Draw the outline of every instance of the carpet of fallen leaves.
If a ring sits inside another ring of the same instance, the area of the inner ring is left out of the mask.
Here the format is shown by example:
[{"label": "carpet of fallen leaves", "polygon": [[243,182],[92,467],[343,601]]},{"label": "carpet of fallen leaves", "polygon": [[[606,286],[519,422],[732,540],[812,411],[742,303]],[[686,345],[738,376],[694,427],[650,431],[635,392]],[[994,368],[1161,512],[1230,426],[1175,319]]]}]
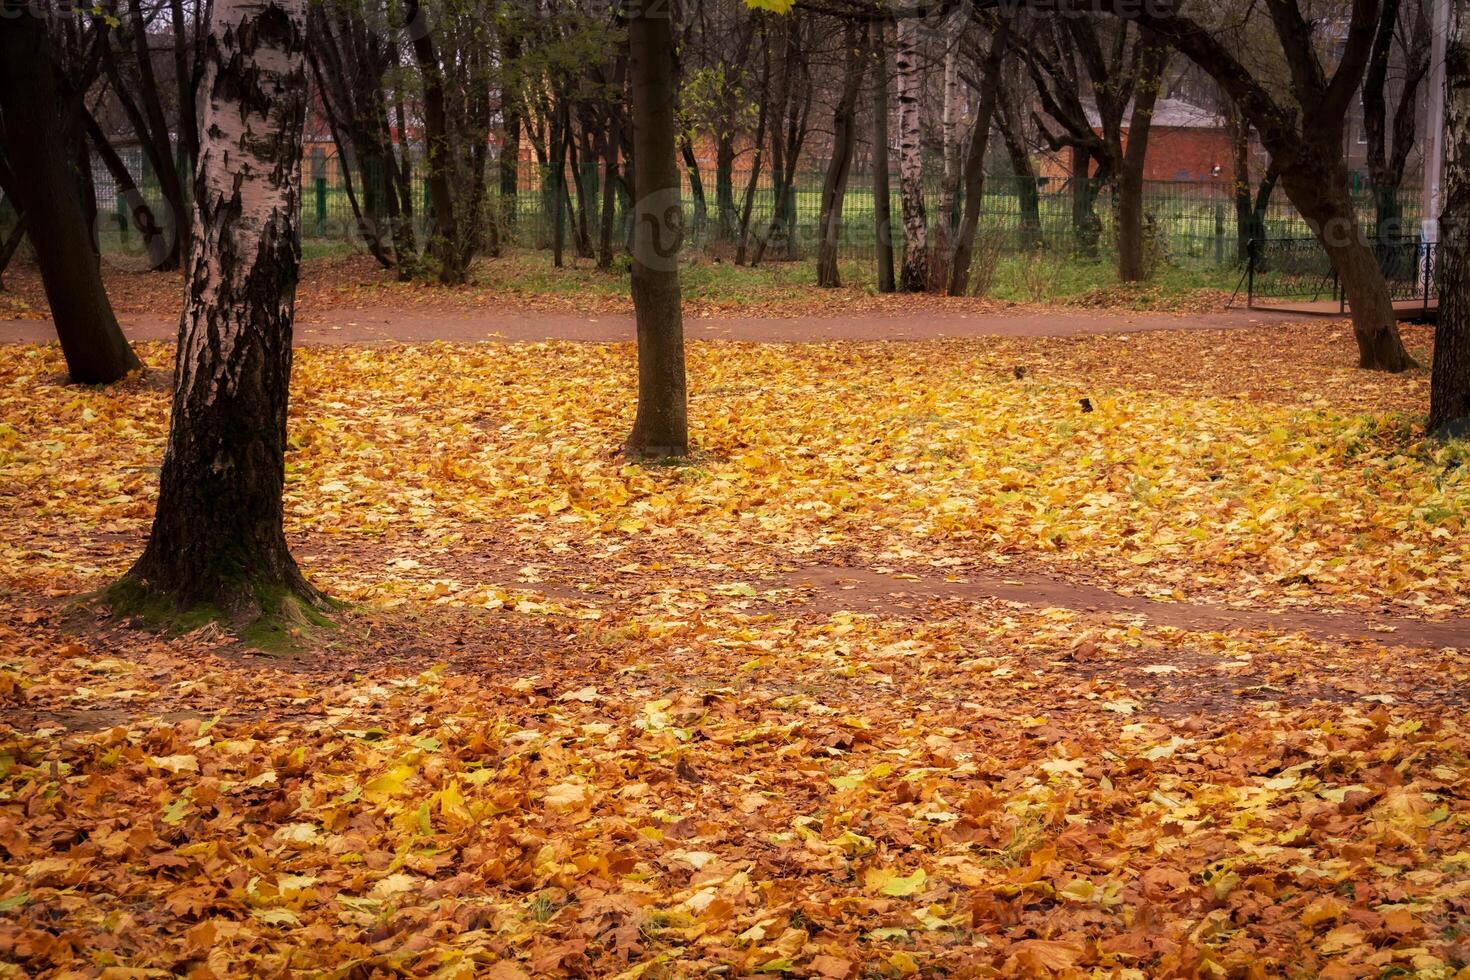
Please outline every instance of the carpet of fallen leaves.
[{"label": "carpet of fallen leaves", "polygon": [[[647,976],[770,975],[1455,976],[1470,964],[1470,646],[1396,646],[1393,623],[1466,616],[1470,469],[1463,446],[1426,444],[1413,424],[1426,380],[1356,373],[1340,326],[1279,333],[803,346],[695,345],[690,354],[696,459],[683,467],[626,466],[615,451],[632,417],[633,359],[628,347],[562,344],[309,349],[297,353],[288,476],[288,533],[313,581],[354,605],[292,655],[255,655],[210,627],[179,638],[126,629],[68,601],[123,572],[145,536],[166,425],[168,348],[144,347],[151,373],[108,392],[63,386],[54,349],[0,347],[0,968],[21,975]],[[1383,616],[1381,631],[1341,638],[1310,631],[1191,628],[1189,612],[1205,607]],[[998,576],[1071,583],[1157,600],[1158,613],[1107,613],[1086,601],[1030,603],[938,589]]]}]

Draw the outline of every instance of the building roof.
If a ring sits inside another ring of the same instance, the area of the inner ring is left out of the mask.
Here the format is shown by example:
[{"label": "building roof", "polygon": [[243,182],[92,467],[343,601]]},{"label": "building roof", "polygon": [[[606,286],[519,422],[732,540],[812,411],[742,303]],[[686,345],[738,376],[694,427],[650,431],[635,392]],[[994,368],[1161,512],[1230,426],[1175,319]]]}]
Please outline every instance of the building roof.
[{"label": "building roof", "polygon": [[[1179,98],[1164,98],[1157,101],[1152,118],[1152,127],[1157,128],[1198,129],[1216,130],[1222,128],[1223,121],[1217,111],[1204,108]],[[1085,103],[1089,124],[1095,128],[1101,127],[1101,121],[1094,104]],[[1123,121],[1125,128],[1132,113],[1131,102],[1124,114]]]}]

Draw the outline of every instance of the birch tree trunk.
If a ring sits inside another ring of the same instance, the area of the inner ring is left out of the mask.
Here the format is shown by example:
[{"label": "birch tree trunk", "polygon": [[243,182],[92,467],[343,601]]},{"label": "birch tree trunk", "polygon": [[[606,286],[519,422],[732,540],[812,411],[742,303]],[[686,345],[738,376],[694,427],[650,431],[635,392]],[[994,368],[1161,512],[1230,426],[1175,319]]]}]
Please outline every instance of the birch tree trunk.
[{"label": "birch tree trunk", "polygon": [[141,365],[118,326],[103,284],[65,146],[51,55],[44,19],[19,0],[0,2],[0,119],[3,123],[5,157],[14,172],[11,189],[19,209],[28,217],[28,235],[34,247],[43,283],[71,380],[96,385],[116,381]]},{"label": "birch tree trunk", "polygon": [[199,610],[224,619],[253,639],[304,621],[306,609],[325,601],[304,579],[288,549],[283,530],[283,489],[292,331],[299,260],[298,230],[302,134],[307,91],[304,54],[306,0],[216,0],[204,54],[204,71],[200,89],[201,157],[196,171],[194,232],[176,362],[172,414],[155,520],[145,553],[114,591],[115,608]]},{"label": "birch tree trunk", "polygon": [[897,21],[895,55],[900,179],[905,245],[900,284],[903,291],[916,292],[924,291],[929,287],[930,271],[927,217],[923,193],[922,138],[922,78],[919,47],[919,22],[914,16],[902,16]]},{"label": "birch tree trunk", "polygon": [[1447,100],[1447,157],[1444,175],[1443,210],[1439,220],[1440,309],[1436,329],[1428,427],[1431,432],[1462,436],[1470,435],[1470,13],[1464,0],[1454,0],[1446,54]]},{"label": "birch tree trunk", "polygon": [[632,115],[634,146],[632,159],[635,193],[631,280],[636,319],[638,366],[638,404],[634,425],[625,447],[629,456],[645,458],[680,457],[688,453],[686,378],[678,259],[683,235],[680,180],[675,158],[676,129],[672,26],[669,7],[635,3],[628,19]]}]

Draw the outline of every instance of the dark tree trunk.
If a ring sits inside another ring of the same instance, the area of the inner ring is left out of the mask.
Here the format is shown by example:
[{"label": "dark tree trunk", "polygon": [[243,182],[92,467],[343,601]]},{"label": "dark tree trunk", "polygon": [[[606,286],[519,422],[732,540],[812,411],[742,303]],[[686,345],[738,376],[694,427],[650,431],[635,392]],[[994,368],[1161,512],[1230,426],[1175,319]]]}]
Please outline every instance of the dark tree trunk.
[{"label": "dark tree trunk", "polygon": [[[147,26],[144,17],[144,4],[134,2],[123,5],[130,15],[129,27],[137,69],[137,89],[131,100],[138,105],[133,114],[137,133],[154,167],[160,191],[168,205],[170,224],[174,227],[178,253],[170,268],[179,267],[190,249],[189,206],[185,192],[186,188],[170,138],[170,127],[162,99],[163,92],[154,73]],[[119,85],[116,93],[122,98],[125,90]]]},{"label": "dark tree trunk", "polygon": [[45,22],[17,0],[7,0],[0,8],[0,122],[3,126],[5,157],[13,173],[17,209],[25,213],[51,312],[72,380],[81,383],[113,383],[141,365],[119,328],[107,298],[67,156]]},{"label": "dark tree trunk", "polygon": [[1410,153],[1414,150],[1420,86],[1429,69],[1431,42],[1426,3],[1415,2],[1412,28],[1405,24],[1406,41],[1398,71],[1399,93],[1390,136],[1386,92],[1396,37],[1400,23],[1401,0],[1384,0],[1363,83],[1362,95],[1364,136],[1367,144],[1366,161],[1375,202],[1375,239],[1381,248],[1399,240],[1404,232],[1402,210],[1398,198]]},{"label": "dark tree trunk", "polygon": [[1439,219],[1440,310],[1436,328],[1428,426],[1430,432],[1470,437],[1470,12],[1457,2],[1451,9],[1451,27],[1446,50],[1447,106],[1447,157],[1443,183],[1443,209]]},{"label": "dark tree trunk", "polygon": [[82,121],[94,147],[113,178],[116,193],[123,197],[134,225],[142,237],[151,268],[156,272],[168,267],[170,257],[169,240],[166,231],[159,226],[155,216],[124,162],[90,111],[84,105],[81,109]]},{"label": "dark tree trunk", "polygon": [[613,244],[617,210],[617,193],[621,180],[619,156],[623,138],[623,106],[627,76],[627,54],[625,50],[618,55],[613,76],[613,90],[618,95],[609,107],[604,152],[604,169],[601,219],[598,256],[598,268],[605,270],[611,267],[613,260]]},{"label": "dark tree trunk", "polygon": [[306,103],[304,0],[216,0],[204,57],[201,157],[196,176],[196,232],[176,363],[172,416],[155,519],[145,553],[113,593],[120,613],[166,601],[179,610],[204,607],[238,627],[288,629],[291,615],[322,600],[301,574],[288,549],[283,530],[283,494],[292,329],[299,258],[297,239],[302,130]]},{"label": "dark tree trunk", "polygon": [[990,51],[985,62],[981,99],[963,166],[962,174],[964,201],[961,221],[954,237],[954,252],[950,262],[947,290],[950,295],[963,295],[968,292],[971,266],[984,193],[985,160],[1000,89],[1000,78],[1009,41],[1010,19],[1002,19],[995,30]]},{"label": "dark tree trunk", "polygon": [[820,206],[817,280],[818,286],[834,288],[841,285],[838,257],[844,200],[851,168],[855,139],[856,104],[862,86],[865,57],[866,37],[859,37],[856,27],[849,22],[844,35],[846,55],[843,89],[834,110],[832,156],[824,178]]},{"label": "dark tree trunk", "polygon": [[1096,201],[1102,182],[1091,172],[1092,154],[1086,147],[1073,146],[1071,151],[1072,161],[1072,223],[1074,235],[1074,251],[1083,258],[1094,259],[1098,258],[1102,229],[1102,224],[1096,213]]},{"label": "dark tree trunk", "polygon": [[405,9],[406,25],[411,37],[415,60],[423,79],[423,112],[427,158],[427,179],[433,212],[433,232],[425,249],[436,264],[439,280],[448,286],[464,283],[468,271],[460,244],[450,175],[454,150],[449,130],[443,72],[436,48],[428,15],[417,0],[408,0]]},{"label": "dark tree trunk", "polygon": [[1282,169],[1281,181],[1292,200],[1309,224],[1333,263],[1350,307],[1361,367],[1397,372],[1417,366],[1402,345],[1395,314],[1375,252],[1359,224],[1341,161],[1335,167],[1321,168],[1301,164]]},{"label": "dark tree trunk", "polygon": [[672,27],[667,8],[632,5],[628,19],[635,185],[632,291],[637,323],[638,401],[636,418],[625,451],[638,458],[682,457],[688,453],[686,377],[678,260],[683,234],[679,176],[675,156],[676,130]]},{"label": "dark tree trunk", "polygon": [[1150,271],[1146,258],[1143,201],[1145,163],[1153,114],[1168,56],[1168,48],[1145,30],[1140,42],[1140,63],[1134,90],[1134,105],[1129,126],[1126,148],[1123,152],[1118,174],[1117,226],[1119,277],[1122,282],[1137,282],[1149,277]]},{"label": "dark tree trunk", "polygon": [[716,154],[716,204],[717,216],[715,238],[717,242],[726,243],[734,240],[737,217],[734,190],[734,173],[735,151],[733,134],[722,130],[717,139]]},{"label": "dark tree trunk", "polygon": [[[502,86],[502,114],[504,121],[504,138],[499,161],[499,187],[502,224],[506,238],[514,239],[516,234],[523,107],[520,98],[510,85]],[[512,30],[506,32],[502,55],[504,63],[513,65],[521,56],[520,42]]]},{"label": "dark tree trunk", "polygon": [[[550,171],[551,183],[553,266],[561,269],[564,264],[566,217],[564,206],[566,187],[565,161],[570,140],[565,127],[564,113],[558,110],[550,124],[551,130],[550,138],[553,157]],[[564,108],[565,99],[557,99]]]},{"label": "dark tree trunk", "polygon": [[1011,92],[1003,87],[999,95],[996,118],[1013,172],[1018,203],[1019,221],[1018,247],[1024,252],[1031,252],[1044,245],[1040,215],[1040,199],[1038,181],[1022,132],[1020,122],[1013,117],[1014,109]]},{"label": "dark tree trunk", "polygon": [[193,25],[193,36],[196,44],[192,52],[189,43],[191,35],[182,0],[170,0],[176,97],[179,121],[178,136],[180,150],[190,165],[197,159],[199,148],[197,109],[194,98],[195,86],[198,80],[197,39],[204,26],[198,22]]},{"label": "dark tree trunk", "polygon": [[769,50],[767,52],[763,71],[756,132],[753,147],[752,167],[746,183],[739,225],[739,240],[735,261],[737,265],[745,265],[750,239],[750,232],[755,194],[763,163],[764,143],[769,120],[768,103],[770,75]]},{"label": "dark tree trunk", "polygon": [[1280,168],[1272,161],[1257,188],[1248,234],[1251,239],[1264,240],[1267,234],[1266,221],[1272,197],[1280,176]]},{"label": "dark tree trunk", "polygon": [[690,183],[693,212],[693,232],[695,242],[699,241],[703,236],[707,222],[707,205],[703,181],[692,141],[687,133],[681,135],[679,142],[680,151]]},{"label": "dark tree trunk", "polygon": [[27,216],[23,213],[17,215],[15,222],[3,240],[0,240],[0,291],[4,290],[3,276],[26,234]]},{"label": "dark tree trunk", "polygon": [[580,154],[576,143],[572,144],[573,157],[571,163],[577,197],[577,250],[579,258],[592,258],[594,254],[591,236],[591,214],[597,191],[596,163],[592,152],[588,127],[585,118],[581,133]]},{"label": "dark tree trunk", "polygon": [[888,122],[890,103],[885,35],[886,29],[881,23],[875,28],[874,47],[873,117],[874,129],[873,156],[873,185],[878,291],[884,293],[893,293],[896,289],[895,268],[892,233]]},{"label": "dark tree trunk", "polygon": [[1398,372],[1414,365],[1401,344],[1386,281],[1357,222],[1348,190],[1343,143],[1345,114],[1362,85],[1382,12],[1378,0],[1354,0],[1341,42],[1336,66],[1330,77],[1323,68],[1318,42],[1322,39],[1294,0],[1274,0],[1269,4],[1271,20],[1290,78],[1285,99],[1255,77],[1215,33],[1181,12],[1176,4],[1139,4],[1132,0],[1099,0],[1091,6],[1149,28],[1211,75],[1248,119],[1281,170],[1281,183],[1298,210],[1313,224],[1338,273],[1353,310],[1354,331],[1363,368]]},{"label": "dark tree trunk", "polygon": [[1252,238],[1252,223],[1253,213],[1251,188],[1252,184],[1250,169],[1250,142],[1249,125],[1233,105],[1228,114],[1227,123],[1232,149],[1233,180],[1232,191],[1236,217],[1237,237],[1236,262],[1241,263],[1247,262],[1249,243]]}]

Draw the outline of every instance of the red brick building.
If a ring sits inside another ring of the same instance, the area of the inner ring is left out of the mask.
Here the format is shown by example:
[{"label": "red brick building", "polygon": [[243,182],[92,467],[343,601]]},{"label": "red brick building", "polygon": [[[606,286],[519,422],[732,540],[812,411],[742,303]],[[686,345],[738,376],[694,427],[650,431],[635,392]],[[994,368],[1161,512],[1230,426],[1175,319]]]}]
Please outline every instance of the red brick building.
[{"label": "red brick building", "polygon": [[[1181,99],[1160,99],[1156,106],[1149,134],[1149,146],[1145,161],[1145,180],[1205,183],[1229,186],[1233,180],[1231,143],[1224,121],[1215,111],[1203,108]],[[1070,154],[1045,154],[1040,164],[1040,175],[1062,181],[1071,177]],[[1100,125],[1094,110],[1089,108],[1089,117],[1095,128]],[[1127,131],[1125,126],[1124,141],[1126,147]]]}]

